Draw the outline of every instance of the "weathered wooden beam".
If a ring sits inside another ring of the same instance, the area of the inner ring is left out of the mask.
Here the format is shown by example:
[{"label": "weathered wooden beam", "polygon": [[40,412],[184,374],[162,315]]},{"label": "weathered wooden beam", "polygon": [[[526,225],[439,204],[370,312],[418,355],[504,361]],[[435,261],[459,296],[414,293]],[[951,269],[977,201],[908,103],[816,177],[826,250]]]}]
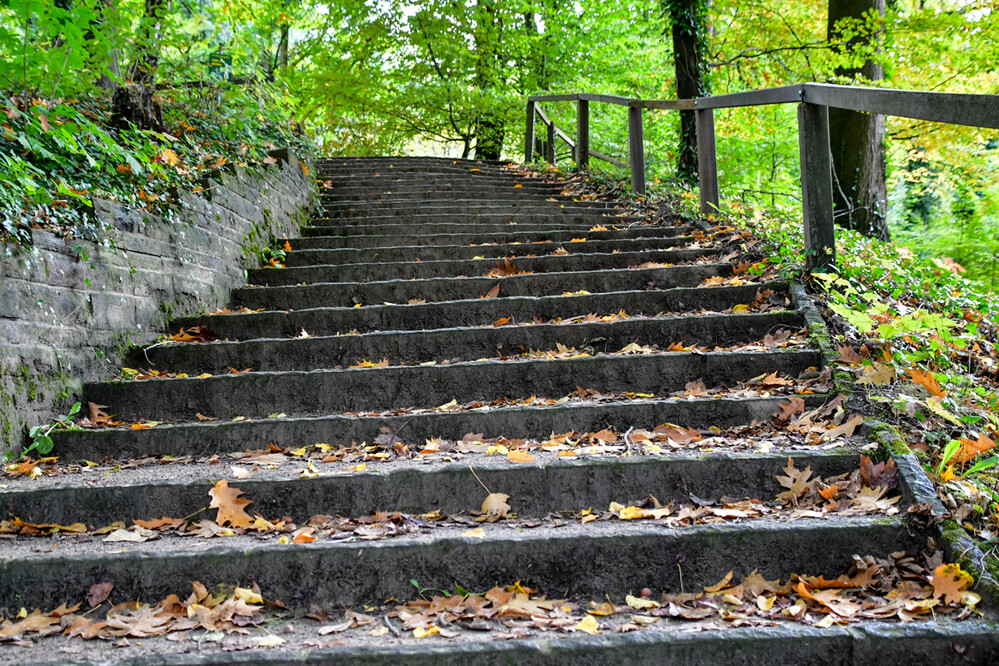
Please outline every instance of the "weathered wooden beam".
[{"label": "weathered wooden beam", "polygon": [[695,101],[696,108],[714,109],[787,103],[801,101],[803,94],[803,85],[789,85],[788,86],[700,98]]},{"label": "weathered wooden beam", "polygon": [[581,96],[577,94],[555,94],[551,95],[533,95],[528,97],[528,101],[541,102],[575,101]]},{"label": "weathered wooden beam", "polygon": [[717,212],[719,205],[719,189],[718,184],[716,142],[714,125],[713,110],[709,109],[698,109],[695,114],[696,121],[697,156],[700,193],[700,212],[705,215]]},{"label": "weathered wooden beam", "polygon": [[798,106],[799,146],[802,190],[804,237],[807,268],[812,269],[835,264],[835,236],[833,202],[832,165],[829,134],[828,107],[801,102]]},{"label": "weathered wooden beam", "polygon": [[556,151],[555,149],[556,133],[557,128],[554,122],[550,122],[547,126],[547,140],[545,144],[545,152],[544,159],[551,164],[555,164],[556,160]]},{"label": "weathered wooden beam", "polygon": [[633,193],[641,196],[646,193],[643,120],[641,107],[629,107],[628,111],[629,127],[629,147],[632,189]]},{"label": "weathered wooden beam", "polygon": [[535,112],[536,102],[529,98],[526,107],[525,143],[524,162],[526,164],[532,163],[534,159]]},{"label": "weathered wooden beam", "polygon": [[588,167],[590,155],[589,140],[589,101],[584,99],[577,100],[577,126],[575,152],[577,170],[582,170]]},{"label": "weathered wooden beam", "polygon": [[809,103],[850,110],[960,125],[993,128],[999,128],[999,95],[965,94],[872,88],[827,84],[803,84],[804,94],[802,100]]}]

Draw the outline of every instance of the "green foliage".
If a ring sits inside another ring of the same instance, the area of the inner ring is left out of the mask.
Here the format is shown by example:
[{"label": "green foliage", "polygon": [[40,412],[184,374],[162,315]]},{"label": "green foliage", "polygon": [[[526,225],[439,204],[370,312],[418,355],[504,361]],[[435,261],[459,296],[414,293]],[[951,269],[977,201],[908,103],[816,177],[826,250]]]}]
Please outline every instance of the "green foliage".
[{"label": "green foliage", "polygon": [[40,456],[46,456],[52,452],[54,444],[50,434],[55,430],[61,428],[69,428],[73,426],[73,418],[81,410],[81,402],[75,402],[68,414],[58,417],[51,423],[32,427],[29,431],[30,444],[22,450],[20,454],[9,452],[5,453],[5,463],[22,458],[28,458],[30,454],[35,453]]}]

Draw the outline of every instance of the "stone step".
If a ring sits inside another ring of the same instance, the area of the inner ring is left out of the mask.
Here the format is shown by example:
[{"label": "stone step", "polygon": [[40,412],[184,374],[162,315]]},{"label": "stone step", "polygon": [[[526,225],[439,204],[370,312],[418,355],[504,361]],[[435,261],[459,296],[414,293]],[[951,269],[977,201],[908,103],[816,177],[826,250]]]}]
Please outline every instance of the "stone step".
[{"label": "stone step", "polygon": [[588,240],[604,240],[647,238],[659,238],[675,236],[675,227],[663,227],[643,225],[624,229],[609,229],[605,231],[594,231],[579,229],[536,231],[519,231],[516,226],[510,226],[509,231],[426,234],[395,233],[388,235],[370,235],[346,237],[336,235],[338,226],[312,226],[301,229],[305,238],[325,237],[324,246],[331,248],[345,247],[364,248],[405,245],[426,246],[465,244],[469,245],[554,242],[569,243],[575,238],[584,238]]},{"label": "stone step", "polygon": [[568,324],[557,324],[402,331],[381,331],[364,334],[287,339],[259,339],[240,342],[179,343],[133,352],[129,365],[194,375],[205,373],[223,373],[230,367],[241,369],[249,367],[256,371],[302,370],[354,365],[365,359],[375,361],[386,358],[393,363],[419,363],[437,360],[470,361],[488,357],[513,356],[531,350],[555,350],[555,343],[579,349],[590,347],[593,353],[615,352],[636,341],[642,345],[657,345],[664,350],[674,343],[706,347],[727,346],[761,340],[768,334],[783,329],[795,331],[802,328],[804,321],[801,313],[784,311],[764,314],[708,315]]},{"label": "stone step", "polygon": [[[474,277],[483,276],[501,266],[513,265],[516,270],[537,273],[575,272],[626,269],[647,263],[670,264],[683,264],[700,260],[713,261],[726,252],[725,247],[704,247],[693,249],[680,248],[634,252],[604,253],[541,254],[537,256],[519,256],[501,259],[416,261],[337,264],[255,269],[248,271],[248,283],[260,286],[281,286],[318,283],[424,279],[463,276]],[[532,246],[522,247],[523,254],[532,254]],[[586,243],[575,244],[582,250]]]},{"label": "stone step", "polygon": [[[304,461],[292,459],[271,469],[260,464],[251,478],[232,480],[229,468],[203,463],[127,468],[110,475],[82,473],[67,479],[22,480],[0,488],[0,513],[31,523],[84,524],[93,530],[115,522],[195,515],[205,505],[210,487],[222,476],[254,502],[250,509],[272,519],[290,515],[298,523],[315,514],[361,517],[383,510],[419,514],[439,509],[449,515],[479,509],[486,494],[481,485],[510,496],[509,504],[517,514],[540,517],[548,514],[609,506],[611,502],[628,503],[654,495],[661,504],[688,502],[691,495],[711,502],[725,496],[769,501],[785,490],[776,479],[791,458],[798,469],[810,468],[814,476],[827,477],[853,472],[860,465],[856,452],[789,452],[756,454],[716,452],[655,457],[635,456],[610,460],[593,458],[552,458],[549,462],[511,463],[498,456],[465,456],[461,462],[399,460],[378,464],[379,471],[353,472],[355,463],[313,463],[322,475],[303,480],[299,477]],[[252,459],[232,461],[253,468]]]},{"label": "stone step", "polygon": [[514,296],[547,296],[585,291],[589,293],[694,286],[711,277],[731,275],[734,265],[727,263],[707,263],[663,268],[632,269],[524,274],[501,278],[475,277],[447,277],[412,280],[394,280],[363,282],[326,283],[296,286],[241,288],[232,292],[231,300],[235,307],[278,309],[302,309],[319,307],[363,305],[382,303],[408,303],[413,300],[442,301],[482,298],[499,284],[499,298]]},{"label": "stone step", "polygon": [[[489,246],[454,245],[432,246],[395,246],[376,248],[324,248],[324,237],[278,239],[277,244],[282,247],[287,242],[294,249],[286,253],[284,263],[286,267],[322,264],[372,263],[382,261],[405,261],[470,260],[478,256],[496,260],[506,257],[533,252],[540,254],[553,252],[565,244],[557,242],[542,242],[525,248],[523,244],[508,244]],[[668,249],[688,241],[690,236],[677,234],[660,238],[621,239],[605,241],[589,240],[584,245],[586,252],[599,253],[609,253],[618,250],[622,252]],[[576,251],[570,246],[567,250]]]},{"label": "stone step", "polygon": [[808,368],[821,366],[821,356],[813,350],[786,350],[755,352],[676,352],[639,356],[606,356],[544,360],[493,361],[373,368],[316,370],[309,372],[253,372],[198,378],[156,379],[85,385],[85,400],[107,406],[106,411],[122,420],[192,420],[196,414],[227,419],[239,416],[258,418],[269,414],[314,415],[368,410],[377,411],[415,406],[432,408],[454,399],[487,401],[528,395],[563,396],[582,386],[605,393],[630,392],[664,395],[682,389],[689,382],[701,379],[714,385],[730,385],[772,372],[794,378]]},{"label": "stone step", "polygon": [[565,184],[560,181],[534,177],[511,170],[490,170],[436,167],[429,171],[400,171],[396,169],[383,169],[379,167],[369,167],[345,172],[341,172],[323,179],[322,185],[327,188],[348,185],[358,185],[400,182],[450,181],[455,183],[474,182],[488,182],[544,184],[564,188]]},{"label": "stone step", "polygon": [[545,211],[592,212],[619,214],[634,210],[618,202],[578,201],[571,198],[556,199],[556,201],[526,202],[522,200],[487,197],[471,199],[454,199],[442,203],[431,205],[418,201],[388,201],[371,202],[361,206],[351,202],[330,202],[317,209],[316,213],[326,212],[340,216],[351,214],[367,215],[370,211],[388,215],[391,211],[402,211],[425,215],[460,212],[479,213],[541,210]]},{"label": "stone step", "polygon": [[591,227],[603,226],[609,229],[618,229],[640,225],[657,228],[644,223],[637,217],[606,216],[588,213],[565,213],[555,209],[549,212],[535,211],[529,213],[472,215],[457,213],[445,213],[437,215],[405,214],[348,218],[314,217],[311,221],[311,226],[326,227],[342,230],[339,235],[354,229],[359,233],[372,233],[368,229],[375,227],[388,227],[390,231],[406,231],[406,227],[413,228],[412,234],[420,227],[430,227],[426,233],[433,233],[432,228],[440,226],[453,227],[455,232],[461,232],[463,227],[468,227],[468,231],[509,231],[513,227],[528,227],[533,231],[568,229],[587,232]]},{"label": "stone step", "polygon": [[332,189],[325,189],[320,196],[320,202],[358,202],[362,204],[368,201],[415,201],[426,202],[449,201],[460,198],[498,197],[527,201],[543,202],[557,194],[557,190],[547,189],[469,185],[459,189],[444,187],[434,188],[406,186],[395,189],[380,190],[356,188],[339,191]]},{"label": "stone step", "polygon": [[199,581],[211,589],[220,584],[258,584],[267,598],[281,600],[288,608],[301,613],[313,605],[330,608],[357,607],[375,600],[412,598],[414,579],[426,588],[449,589],[457,582],[466,589],[484,590],[504,581],[520,581],[523,585],[554,590],[562,597],[619,598],[646,587],[657,590],[699,589],[715,583],[732,571],[737,579],[757,569],[765,578],[787,580],[794,572],[819,571],[830,577],[847,573],[861,543],[865,554],[884,558],[897,551],[917,552],[927,543],[924,533],[910,533],[903,517],[882,517],[782,522],[765,519],[737,524],[702,525],[676,530],[646,524],[588,523],[517,531],[500,524],[483,524],[483,538],[464,536],[469,527],[438,527],[430,534],[408,534],[380,541],[324,541],[281,545],[250,536],[210,539],[165,537],[161,540],[123,545],[92,540],[38,553],[27,540],[5,545],[4,577],[0,583],[0,612],[13,616],[22,606],[51,608],[84,600],[91,585],[102,581],[114,585],[111,603],[140,599],[159,600],[170,594],[188,595],[191,581]]},{"label": "stone step", "polygon": [[[285,254],[284,265],[288,267],[322,264],[354,264],[384,261],[439,261],[445,259],[473,259],[480,256],[497,261],[503,258],[529,253],[546,254],[556,251],[564,243],[544,242],[525,248],[522,243],[499,245],[440,245],[434,246],[406,245],[387,247],[357,248],[325,248],[322,235],[309,238],[279,238],[277,244],[283,247],[286,241],[293,249]],[[685,241],[682,234],[657,238],[625,238],[607,241],[586,241],[586,252],[633,252],[641,250],[662,250],[674,247]],[[564,248],[572,252],[573,247]]]},{"label": "stone step", "polygon": [[[373,218],[362,221],[322,220],[312,220],[313,228],[323,228],[326,235],[335,236],[391,235],[400,233],[410,235],[431,235],[479,233],[484,234],[517,231],[523,233],[540,233],[570,231],[581,237],[590,232],[591,227],[601,226],[610,231],[638,228],[640,221],[636,218],[611,218],[613,222],[604,218],[591,218],[584,216],[555,216],[507,217],[470,219],[439,217],[408,221],[402,218]],[[662,229],[651,225],[640,225],[645,229]]]},{"label": "stone step", "polygon": [[[633,400],[568,402],[543,406],[525,405],[465,411],[432,411],[382,416],[348,416],[339,414],[317,417],[296,417],[234,421],[197,421],[158,425],[150,429],[133,430],[126,427],[95,430],[57,430],[52,434],[60,458],[69,461],[140,458],[151,455],[202,455],[267,448],[271,443],[292,449],[316,442],[348,446],[357,442],[373,442],[385,432],[395,433],[405,441],[417,445],[429,439],[460,440],[468,433],[482,433],[483,437],[546,438],[552,433],[595,432],[610,427],[623,434],[631,427],[650,429],[667,422],[698,429],[712,427],[725,428],[770,420],[788,400],[786,396],[673,399],[638,398]],[[825,395],[801,395],[810,410],[826,401]]]},{"label": "stone step", "polygon": [[596,293],[567,296],[508,296],[492,299],[474,299],[418,304],[377,304],[360,307],[325,307],[290,311],[276,310],[244,314],[201,315],[176,319],[171,325],[170,332],[203,324],[224,340],[295,337],[304,329],[312,335],[332,335],[353,331],[436,329],[443,323],[453,326],[487,326],[504,317],[512,317],[514,322],[529,323],[534,318],[544,321],[582,316],[590,313],[615,314],[624,309],[628,315],[654,316],[658,314],[692,311],[723,311],[740,304],[753,303],[758,293],[773,292],[774,305],[788,306],[787,284],[781,281],[731,286],[701,287]]},{"label": "stone step", "polygon": [[493,177],[462,174],[446,178],[436,177],[432,178],[414,177],[392,178],[374,177],[335,182],[331,186],[325,185],[318,190],[320,198],[340,199],[344,194],[368,193],[377,194],[407,190],[415,191],[460,193],[482,189],[489,189],[517,195],[542,192],[553,194],[559,194],[565,190],[561,184],[516,177]]}]

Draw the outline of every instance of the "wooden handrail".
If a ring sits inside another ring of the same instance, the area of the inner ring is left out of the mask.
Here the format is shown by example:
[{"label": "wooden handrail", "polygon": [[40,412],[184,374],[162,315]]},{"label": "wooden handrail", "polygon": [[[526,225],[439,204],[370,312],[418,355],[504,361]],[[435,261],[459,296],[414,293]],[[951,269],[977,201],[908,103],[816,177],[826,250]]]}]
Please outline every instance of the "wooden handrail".
[{"label": "wooden handrail", "polygon": [[[554,135],[572,146],[578,168],[586,168],[590,155],[625,168],[625,163],[589,148],[589,101],[628,107],[629,146],[632,189],[638,195],[645,195],[644,150],[642,111],[648,109],[695,111],[701,212],[706,215],[719,209],[719,196],[713,110],[720,109],[791,103],[798,103],[799,152],[806,252],[809,268],[835,263],[835,236],[832,189],[832,155],[829,143],[828,107],[950,124],[999,129],[999,95],[948,93],[890,89],[815,83],[805,83],[759,90],[683,100],[645,100],[609,95],[585,93],[528,96],[528,115],[525,160],[531,162],[534,156],[534,119],[536,112]],[[539,102],[575,102],[577,106],[577,141],[573,142],[540,108]]]}]

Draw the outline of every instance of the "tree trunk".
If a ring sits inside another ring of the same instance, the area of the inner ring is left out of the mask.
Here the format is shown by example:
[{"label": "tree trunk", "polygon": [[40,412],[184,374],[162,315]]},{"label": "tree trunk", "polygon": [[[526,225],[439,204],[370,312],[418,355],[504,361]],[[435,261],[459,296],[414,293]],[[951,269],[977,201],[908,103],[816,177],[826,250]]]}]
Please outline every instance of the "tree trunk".
[{"label": "tree trunk", "polygon": [[[706,16],[706,0],[662,0],[663,9],[670,26],[673,48],[677,99],[696,98],[707,94],[704,59],[707,33]],[[677,177],[683,183],[693,186],[698,182],[698,170],[695,111],[680,111],[681,128],[678,148]]]},{"label": "tree trunk", "polygon": [[[889,240],[886,218],[887,200],[885,138],[885,120],[883,115],[829,108],[829,120],[834,182],[833,195],[836,223],[870,237]],[[873,11],[883,18],[885,10],[885,0],[829,0],[827,36],[830,41],[844,41],[844,36],[837,24],[844,19],[861,19],[865,13]],[[838,68],[835,75],[878,82],[884,78],[883,66],[874,60],[868,60],[859,68]],[[860,31],[852,33],[843,50],[875,47],[880,39],[880,31]]]},{"label": "tree trunk", "polygon": [[290,25],[286,24],[279,25],[280,34],[280,38],[277,51],[277,67],[283,72],[288,69],[289,59],[289,41]]},{"label": "tree trunk", "polygon": [[[497,55],[496,51],[500,36],[497,32],[501,27],[498,23],[494,7],[491,1],[480,0],[478,4],[477,27],[475,37],[477,57],[476,64],[476,82],[480,91],[487,91],[494,83]],[[475,151],[476,158],[494,160],[500,159],[505,135],[505,123],[503,117],[492,109],[482,109],[476,124],[475,133],[476,142]]]},{"label": "tree trunk", "polygon": [[125,128],[130,125],[143,129],[163,131],[162,107],[155,97],[155,83],[159,57],[161,21],[167,10],[169,0],[145,0],[145,11],[138,31],[136,59],[131,69],[130,81],[116,90],[112,102],[112,121],[117,127]]}]

